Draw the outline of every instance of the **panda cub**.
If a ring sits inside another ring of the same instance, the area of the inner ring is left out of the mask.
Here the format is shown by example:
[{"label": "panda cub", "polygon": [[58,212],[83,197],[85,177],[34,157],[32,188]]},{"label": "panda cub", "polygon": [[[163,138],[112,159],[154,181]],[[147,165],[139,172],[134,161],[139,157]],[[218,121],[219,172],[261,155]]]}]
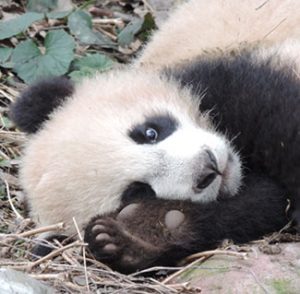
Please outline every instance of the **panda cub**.
[{"label": "panda cub", "polygon": [[[200,250],[211,248],[225,238],[230,238],[237,242],[246,242],[279,229],[287,222],[286,212],[287,198],[292,198],[295,207],[294,218],[299,221],[299,170],[300,154],[298,150],[300,127],[299,42],[285,39],[300,36],[297,24],[300,18],[297,1],[269,1],[262,5],[255,1],[198,1],[192,0],[178,9],[154,37],[135,64],[127,70],[98,75],[74,87],[67,79],[49,79],[31,86],[12,107],[11,115],[19,128],[31,134],[24,153],[20,176],[27,198],[30,215],[40,226],[62,221],[67,224],[66,234],[71,236],[75,232],[72,222],[73,216],[85,234],[85,238],[93,254],[117,269],[127,272],[158,264],[168,265],[182,257]],[[171,32],[170,27],[193,32],[191,39],[180,32]],[[178,42],[178,49],[170,51],[170,44],[176,43],[176,36],[181,36],[183,43]],[[207,19],[217,20],[207,29]],[[178,20],[191,20],[183,25],[178,26]],[[243,16],[248,20],[237,25]],[[224,33],[224,24],[231,25]]]}]

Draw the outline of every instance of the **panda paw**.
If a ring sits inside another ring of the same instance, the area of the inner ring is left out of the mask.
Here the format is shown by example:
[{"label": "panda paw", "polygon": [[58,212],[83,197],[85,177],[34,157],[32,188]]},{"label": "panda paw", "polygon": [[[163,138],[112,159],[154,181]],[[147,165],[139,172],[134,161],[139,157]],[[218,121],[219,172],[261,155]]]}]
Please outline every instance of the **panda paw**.
[{"label": "panda paw", "polygon": [[103,262],[114,269],[124,273],[130,273],[140,268],[144,268],[144,257],[143,252],[148,256],[152,256],[154,252],[151,252],[151,245],[138,238],[125,229],[123,225],[118,221],[110,217],[103,217],[99,216],[98,218],[94,218],[87,227],[85,233],[85,241],[89,244],[88,247],[96,259]]},{"label": "panda paw", "polygon": [[85,236],[85,240],[88,242],[90,250],[96,258],[96,259],[108,262],[109,263],[114,261],[120,258],[122,254],[125,243],[125,239],[123,235],[122,229],[119,223],[113,219],[109,217],[98,217],[93,220],[89,224],[86,229]]},{"label": "panda paw", "polygon": [[[168,245],[167,244],[164,239],[164,230],[154,233],[161,234],[159,246],[157,242],[153,242],[153,240],[141,237],[136,230],[136,226],[129,225],[131,219],[135,217],[142,207],[138,204],[131,204],[124,207],[118,214],[114,214],[107,216],[97,216],[90,221],[85,230],[85,239],[91,252],[97,260],[104,262],[112,268],[125,273],[130,273],[139,269],[145,268],[151,265],[164,254]],[[178,216],[173,212],[167,212],[165,218],[165,227],[172,229],[177,226],[178,220]],[[144,231],[148,231],[146,227]]]}]

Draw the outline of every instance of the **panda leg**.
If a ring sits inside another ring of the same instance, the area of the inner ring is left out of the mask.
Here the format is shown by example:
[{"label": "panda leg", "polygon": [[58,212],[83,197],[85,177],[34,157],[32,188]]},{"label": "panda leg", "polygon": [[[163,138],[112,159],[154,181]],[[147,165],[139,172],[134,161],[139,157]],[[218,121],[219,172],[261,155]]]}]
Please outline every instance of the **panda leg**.
[{"label": "panda leg", "polygon": [[[56,240],[60,242],[67,241],[65,240],[69,241],[67,243],[71,242],[73,240],[68,237],[68,236],[60,234],[54,234],[48,235],[50,234],[45,235],[41,234],[37,240],[36,238],[36,245],[32,248],[31,253],[36,257],[41,257],[45,256],[50,253],[56,248],[54,245],[54,241]],[[71,240],[67,240],[67,239],[69,239]]]}]

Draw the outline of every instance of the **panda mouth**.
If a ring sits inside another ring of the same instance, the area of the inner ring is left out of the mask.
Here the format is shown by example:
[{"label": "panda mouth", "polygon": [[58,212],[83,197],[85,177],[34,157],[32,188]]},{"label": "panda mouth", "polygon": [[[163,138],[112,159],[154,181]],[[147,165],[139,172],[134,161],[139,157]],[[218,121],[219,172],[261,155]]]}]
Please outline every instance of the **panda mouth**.
[{"label": "panda mouth", "polygon": [[135,201],[145,199],[155,198],[156,194],[149,184],[141,182],[135,181],[137,182],[132,182],[125,190],[122,194],[121,197],[122,203],[132,203]]}]

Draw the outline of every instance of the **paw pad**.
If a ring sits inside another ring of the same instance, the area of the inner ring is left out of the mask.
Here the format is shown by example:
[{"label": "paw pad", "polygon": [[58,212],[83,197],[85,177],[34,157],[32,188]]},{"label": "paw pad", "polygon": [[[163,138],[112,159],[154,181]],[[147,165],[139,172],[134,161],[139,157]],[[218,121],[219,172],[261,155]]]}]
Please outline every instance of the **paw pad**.
[{"label": "paw pad", "polygon": [[172,230],[178,228],[183,222],[185,218],[185,216],[181,211],[177,210],[170,210],[172,211],[168,211],[165,216],[165,225],[166,225],[168,229]]}]

